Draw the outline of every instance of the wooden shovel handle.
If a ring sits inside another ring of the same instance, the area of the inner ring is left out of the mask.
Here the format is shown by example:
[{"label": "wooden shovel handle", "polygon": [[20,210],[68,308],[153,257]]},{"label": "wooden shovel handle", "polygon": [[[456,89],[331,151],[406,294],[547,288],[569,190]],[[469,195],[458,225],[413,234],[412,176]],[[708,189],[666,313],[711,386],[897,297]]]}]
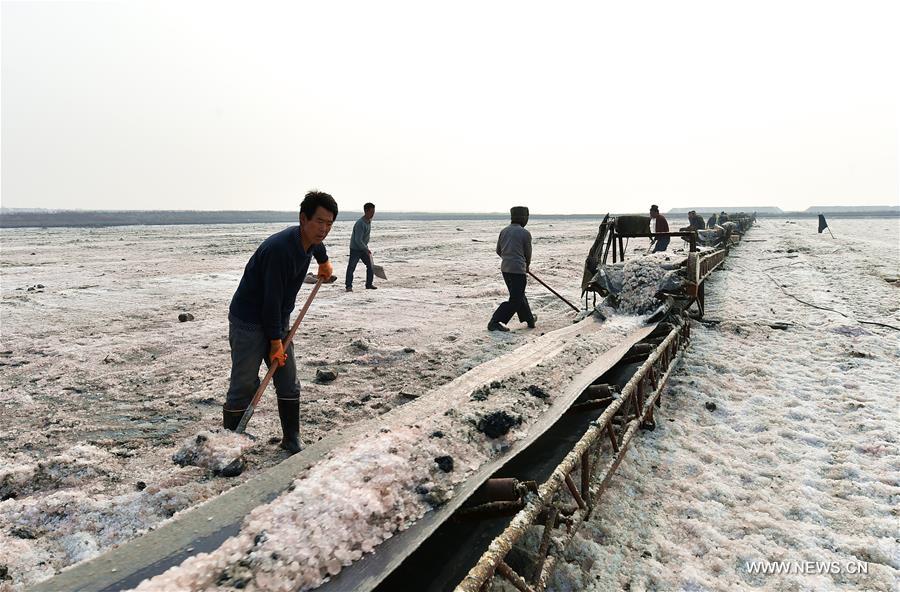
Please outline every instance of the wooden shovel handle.
[{"label": "wooden shovel handle", "polygon": [[[279,366],[276,364],[271,364],[262,382],[254,395],[252,400],[245,412],[235,431],[242,434],[254,412],[256,406],[259,402],[272,377]],[[287,336],[283,341],[283,345],[285,349],[291,344],[300,324],[323,282],[323,278],[319,277],[317,281],[299,314],[292,326]]]}]

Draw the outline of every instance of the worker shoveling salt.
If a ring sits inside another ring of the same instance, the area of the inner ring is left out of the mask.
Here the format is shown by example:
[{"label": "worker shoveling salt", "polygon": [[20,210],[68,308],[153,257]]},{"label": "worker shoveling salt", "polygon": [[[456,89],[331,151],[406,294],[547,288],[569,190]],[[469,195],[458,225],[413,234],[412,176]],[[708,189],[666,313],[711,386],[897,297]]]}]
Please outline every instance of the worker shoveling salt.
[{"label": "worker shoveling salt", "polygon": [[180,449],[171,457],[175,463],[181,466],[191,465],[209,469],[215,474],[227,477],[239,476],[245,467],[243,453],[253,445],[251,438],[244,434],[238,434],[230,431],[216,429],[207,431],[203,431],[193,437],[186,439]]}]

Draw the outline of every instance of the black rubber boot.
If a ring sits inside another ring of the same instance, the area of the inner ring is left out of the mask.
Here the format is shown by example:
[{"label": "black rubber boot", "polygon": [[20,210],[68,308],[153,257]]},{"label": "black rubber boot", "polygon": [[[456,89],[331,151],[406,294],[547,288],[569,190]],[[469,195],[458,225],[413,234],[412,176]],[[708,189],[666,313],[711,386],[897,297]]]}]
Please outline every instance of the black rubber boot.
[{"label": "black rubber boot", "polygon": [[287,400],[278,398],[278,411],[283,433],[283,438],[279,446],[293,455],[302,450],[302,444],[299,438],[299,399],[293,399]]},{"label": "black rubber boot", "polygon": [[235,431],[246,410],[228,410],[223,405],[223,426],[226,430]]}]

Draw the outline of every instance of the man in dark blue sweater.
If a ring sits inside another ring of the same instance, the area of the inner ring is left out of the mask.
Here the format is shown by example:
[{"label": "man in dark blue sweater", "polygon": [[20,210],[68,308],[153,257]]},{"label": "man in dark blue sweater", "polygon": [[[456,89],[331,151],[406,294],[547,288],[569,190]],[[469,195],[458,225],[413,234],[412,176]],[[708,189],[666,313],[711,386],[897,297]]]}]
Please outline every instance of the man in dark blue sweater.
[{"label": "man in dark blue sweater", "polygon": [[278,368],[273,376],[283,434],[280,446],[293,454],[301,450],[299,435],[299,385],[297,381],[293,342],[285,349],[283,342],[289,330],[290,318],[298,292],[304,281],[312,256],[318,263],[318,277],[329,280],[334,272],[323,243],[338,213],[338,206],[330,194],[314,191],[307,193],[300,207],[299,226],[292,226],[269,237],[259,246],[247,264],[242,278],[229,307],[229,339],[232,361],[230,384],[223,410],[223,426],[231,431],[236,428],[260,384],[259,373],[260,363],[277,364]]}]

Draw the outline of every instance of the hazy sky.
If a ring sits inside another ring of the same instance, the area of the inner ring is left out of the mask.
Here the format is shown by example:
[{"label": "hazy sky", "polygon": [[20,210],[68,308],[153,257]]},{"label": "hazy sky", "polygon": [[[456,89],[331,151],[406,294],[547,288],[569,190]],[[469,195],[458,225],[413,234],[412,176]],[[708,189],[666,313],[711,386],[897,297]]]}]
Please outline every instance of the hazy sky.
[{"label": "hazy sky", "polygon": [[201,2],[155,0],[146,2],[2,2],[2,206],[11,207],[134,209],[295,209],[305,190],[315,187],[332,193],[347,210],[371,199],[383,210],[502,211],[515,204],[529,205],[534,213],[588,213],[645,209],[653,201],[662,207],[768,205],[800,210],[812,205],[899,204],[900,47],[897,1],[890,1],[532,2]]}]

